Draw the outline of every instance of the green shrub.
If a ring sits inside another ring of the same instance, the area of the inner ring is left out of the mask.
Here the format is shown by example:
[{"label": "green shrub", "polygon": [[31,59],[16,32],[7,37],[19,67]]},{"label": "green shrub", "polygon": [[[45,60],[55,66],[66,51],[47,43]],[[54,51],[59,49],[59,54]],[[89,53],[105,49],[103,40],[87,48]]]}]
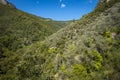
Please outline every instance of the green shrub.
[{"label": "green shrub", "polygon": [[84,80],[85,78],[85,77],[87,74],[86,68],[80,64],[76,64],[72,66],[72,69],[70,75],[70,80],[81,80],[79,79]]}]

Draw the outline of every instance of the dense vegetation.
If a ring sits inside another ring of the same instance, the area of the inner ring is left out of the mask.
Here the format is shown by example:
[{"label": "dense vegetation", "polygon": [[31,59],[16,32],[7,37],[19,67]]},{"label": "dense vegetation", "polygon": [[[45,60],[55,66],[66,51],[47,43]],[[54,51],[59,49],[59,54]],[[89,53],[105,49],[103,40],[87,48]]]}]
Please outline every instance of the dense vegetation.
[{"label": "dense vegetation", "polygon": [[[10,51],[10,48],[2,48],[0,51],[3,55],[0,55],[0,79],[3,80],[119,80],[120,78],[120,47],[120,4],[119,0],[110,0],[110,2],[101,4],[98,4],[98,5],[95,10],[87,15],[83,16],[83,18],[77,21],[72,23],[68,26],[62,29],[48,37],[47,36],[45,40],[34,43],[28,46],[17,49]],[[13,32],[17,35],[16,31]],[[5,36],[5,33],[1,35]]]},{"label": "dense vegetation", "polygon": [[[38,41],[41,41],[45,39],[45,38],[59,30],[60,28],[65,27],[68,23],[69,25],[69,20],[68,22],[58,21],[54,21],[50,19],[47,19],[35,16],[16,9],[9,6],[0,4],[0,76],[4,77],[5,77],[6,80],[7,76],[8,75],[14,76],[10,73],[12,72],[8,73],[7,72],[8,70],[12,70],[12,68],[16,66],[16,62],[19,61],[20,57],[21,56],[17,53],[16,52],[17,50],[29,45]],[[6,76],[2,75],[2,74],[6,74],[6,75],[5,75]],[[0,80],[1,80],[1,77],[0,78]]]},{"label": "dense vegetation", "polygon": [[63,22],[50,20],[42,18],[29,14],[26,13],[21,11],[14,8],[10,8],[9,6],[1,5],[0,3],[0,9],[1,7],[0,12],[0,39],[1,43],[0,45],[3,47],[5,47],[11,50],[13,50],[13,51],[18,49],[24,46],[30,45],[30,44],[35,42],[38,41],[44,40],[45,38],[46,37],[50,35],[61,28],[67,25],[65,24],[67,23]]}]

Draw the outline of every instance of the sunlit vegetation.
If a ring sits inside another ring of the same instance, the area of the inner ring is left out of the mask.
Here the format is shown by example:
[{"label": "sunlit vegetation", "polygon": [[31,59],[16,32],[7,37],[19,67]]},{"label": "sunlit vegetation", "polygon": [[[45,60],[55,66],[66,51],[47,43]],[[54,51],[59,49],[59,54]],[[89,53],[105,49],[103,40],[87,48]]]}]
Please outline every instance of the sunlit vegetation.
[{"label": "sunlit vegetation", "polygon": [[[66,27],[61,29],[53,34],[50,32],[53,35],[47,34],[52,29],[48,30],[47,31],[47,27],[40,27],[40,30],[41,36],[36,34],[36,37],[34,33],[35,32],[39,29],[39,26],[36,30],[35,28],[31,27],[20,29],[21,32],[18,35],[18,32],[20,32],[16,30],[21,27],[15,27],[11,24],[8,24],[12,26],[13,27],[6,30],[6,28],[2,27],[4,31],[0,34],[3,37],[0,37],[1,41],[0,46],[1,46],[0,51],[0,79],[3,80],[119,80],[120,78],[120,45],[120,15],[119,17],[120,11],[120,2],[117,0],[112,0],[108,3],[104,3],[98,5],[95,10],[87,15],[83,16],[83,18],[77,21],[72,23]],[[42,23],[38,23],[36,24],[32,23],[31,25],[33,24],[37,26],[39,25],[40,26],[45,25]],[[19,41],[15,40],[20,39],[20,44],[24,44],[25,46],[18,45]],[[23,27],[27,23],[22,23]],[[21,34],[25,31],[24,30],[28,32],[26,33]],[[35,16],[31,16],[33,20]],[[4,23],[0,25],[7,25]],[[38,39],[36,40],[31,41],[33,40],[32,39]],[[47,24],[48,23],[43,21],[43,22]],[[24,36],[26,36],[25,39],[24,41]],[[44,34],[44,29],[46,31]],[[33,37],[31,36],[35,37],[37,38],[31,38]],[[0,17],[1,21],[3,20]],[[20,35],[20,38],[17,36]],[[17,22],[13,24],[17,24]],[[30,28],[29,32],[28,28]],[[46,38],[43,36],[47,36]],[[31,23],[31,21],[29,22],[28,23]],[[28,43],[25,42],[28,41]],[[33,30],[33,35],[32,33]],[[11,33],[13,34],[8,34]],[[7,36],[9,35],[10,37]],[[15,43],[18,42],[17,44]]]},{"label": "sunlit vegetation", "polygon": [[27,46],[38,41],[42,41],[43,40],[47,37],[61,28],[67,25],[68,23],[69,22],[64,22],[49,20],[48,22],[47,19],[42,18],[29,14],[26,13],[19,10],[17,10],[13,8],[7,7],[9,6],[0,5],[1,9],[0,10],[1,14],[0,12],[0,34],[1,38],[0,36],[1,45],[9,49],[14,51],[18,49],[24,47],[22,46]]}]

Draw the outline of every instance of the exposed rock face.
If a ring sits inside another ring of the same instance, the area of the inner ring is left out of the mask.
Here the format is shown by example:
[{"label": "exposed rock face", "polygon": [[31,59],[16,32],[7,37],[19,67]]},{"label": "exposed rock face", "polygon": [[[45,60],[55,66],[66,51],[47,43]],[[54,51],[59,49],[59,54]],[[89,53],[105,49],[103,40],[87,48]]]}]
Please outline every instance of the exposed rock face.
[{"label": "exposed rock face", "polygon": [[99,0],[100,3],[107,2],[111,1],[109,0]]},{"label": "exposed rock face", "polygon": [[108,3],[110,0],[107,0]]},{"label": "exposed rock face", "polygon": [[13,8],[16,8],[13,4],[8,2],[8,4],[7,5]]},{"label": "exposed rock face", "polygon": [[0,3],[6,5],[7,5],[7,1],[5,0],[0,0]]},{"label": "exposed rock face", "polygon": [[0,3],[4,5],[8,5],[9,7],[16,8],[14,5],[6,0],[0,0]]}]

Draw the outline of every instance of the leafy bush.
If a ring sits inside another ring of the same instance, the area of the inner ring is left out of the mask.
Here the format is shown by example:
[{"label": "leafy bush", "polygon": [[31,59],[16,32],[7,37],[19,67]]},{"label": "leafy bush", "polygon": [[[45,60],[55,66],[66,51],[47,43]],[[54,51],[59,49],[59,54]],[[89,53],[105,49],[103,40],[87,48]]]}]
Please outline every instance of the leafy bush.
[{"label": "leafy bush", "polygon": [[87,75],[87,71],[86,71],[85,67],[80,64],[76,64],[72,66],[72,69],[70,75],[70,80],[75,80],[73,79],[78,80],[80,80],[78,79],[84,80],[86,75]]}]

